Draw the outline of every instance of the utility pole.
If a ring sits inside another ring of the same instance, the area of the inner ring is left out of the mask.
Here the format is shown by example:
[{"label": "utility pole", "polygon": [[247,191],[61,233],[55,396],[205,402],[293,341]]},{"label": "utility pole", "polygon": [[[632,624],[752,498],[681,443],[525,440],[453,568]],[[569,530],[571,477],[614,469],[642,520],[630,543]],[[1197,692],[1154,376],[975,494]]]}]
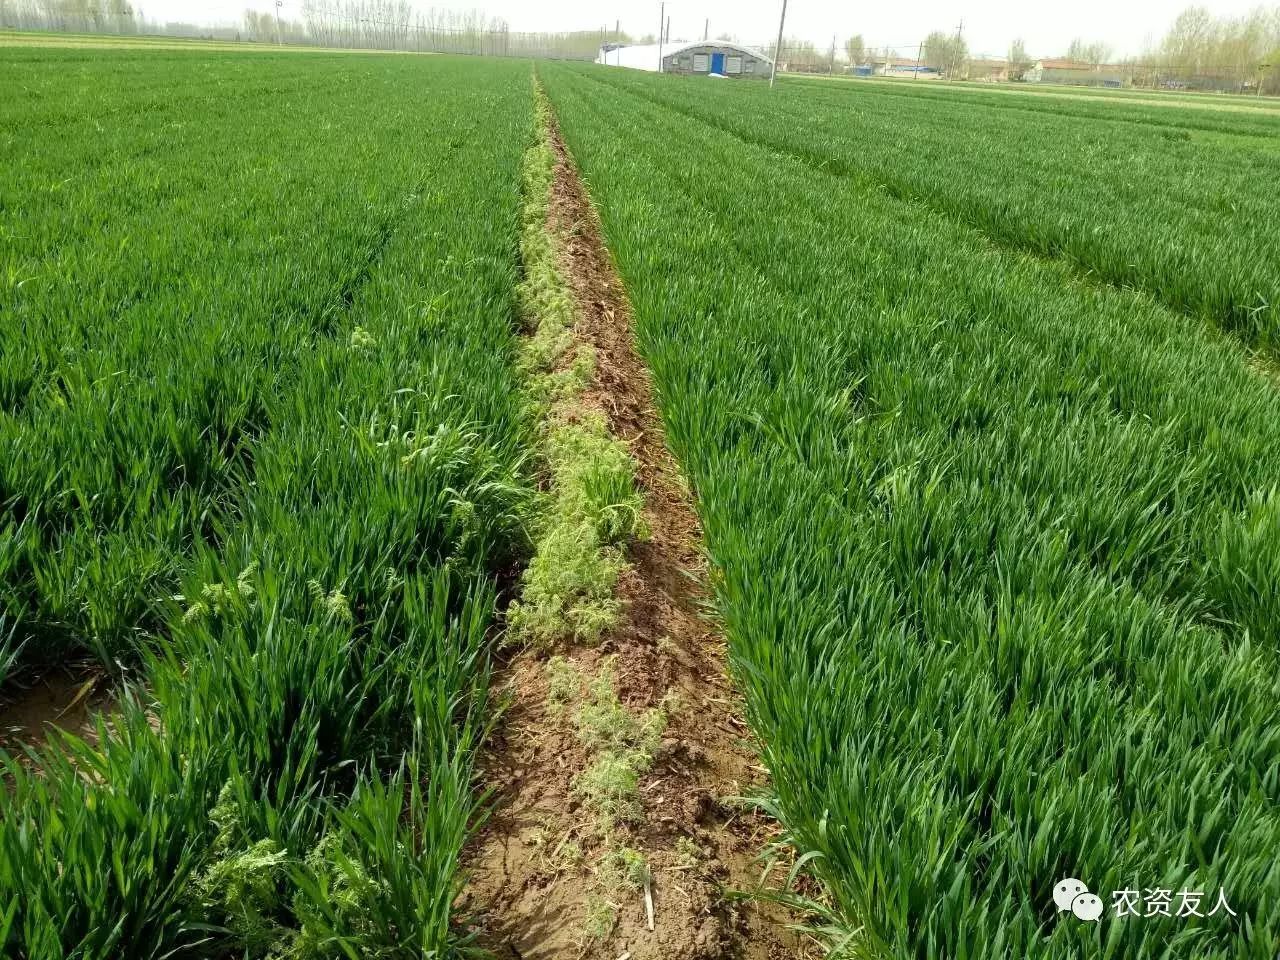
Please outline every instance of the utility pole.
[{"label": "utility pole", "polygon": [[663,31],[666,20],[665,11],[665,0],[660,5],[660,19],[658,41],[658,54],[659,58],[658,71],[663,73]]},{"label": "utility pole", "polygon": [[275,5],[275,11],[277,27],[277,44],[283,46],[280,15],[280,9],[282,5],[282,0],[276,0]]},{"label": "utility pole", "polygon": [[780,55],[781,44],[783,37],[787,0],[783,0],[780,19],[779,27],[770,77],[770,87],[772,90],[776,78],[778,58]]},{"label": "utility pole", "polygon": [[829,74],[834,76],[834,65],[836,50],[836,36],[834,33],[833,35],[830,52]]},{"label": "utility pole", "polygon": [[921,61],[923,44],[921,42],[918,46],[917,58],[913,72],[913,80],[918,79]]},{"label": "utility pole", "polygon": [[[958,28],[956,37],[957,43],[954,51],[958,56],[960,49],[960,45],[962,41],[962,35],[964,22],[961,18]],[[957,62],[954,66],[954,69],[948,69],[948,83],[953,80],[953,72],[960,69],[962,65]]]},{"label": "utility pole", "polygon": [[666,43],[670,44],[670,16],[666,17],[665,31],[665,35],[664,39]]},{"label": "utility pole", "polygon": [[704,25],[704,43],[708,41],[709,37],[709,18],[706,18]]}]

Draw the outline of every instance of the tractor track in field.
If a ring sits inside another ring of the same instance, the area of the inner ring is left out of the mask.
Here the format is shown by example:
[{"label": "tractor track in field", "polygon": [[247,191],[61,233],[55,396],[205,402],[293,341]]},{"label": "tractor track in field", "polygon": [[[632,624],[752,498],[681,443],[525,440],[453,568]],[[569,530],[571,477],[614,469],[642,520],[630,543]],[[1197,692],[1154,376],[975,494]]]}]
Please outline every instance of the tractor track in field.
[{"label": "tractor track in field", "polygon": [[[575,336],[596,350],[595,372],[583,404],[604,414],[613,435],[631,449],[650,537],[632,544],[617,590],[625,605],[621,620],[595,647],[571,642],[552,651],[521,650],[499,665],[493,688],[511,702],[480,762],[484,783],[494,791],[493,810],[466,856],[469,882],[458,905],[474,922],[480,945],[503,959],[598,958],[644,960],[691,958],[761,960],[805,956],[810,946],[785,925],[790,918],[773,902],[733,899],[728,891],[755,889],[760,879],[759,853],[778,828],[761,815],[725,800],[751,791],[763,778],[729,677],[724,637],[703,614],[709,599],[700,528],[687,488],[666,446],[648,372],[634,345],[630,307],[602,238],[598,219],[557,129],[551,125],[556,173],[546,225],[557,239],[560,266],[575,301]],[[554,652],[587,677],[611,661],[621,705],[636,713],[673,702],[653,765],[640,779],[641,816],[603,835],[573,789],[575,779],[591,761],[564,712],[554,710],[546,666]],[[610,886],[601,867],[610,849],[624,848],[641,853],[648,867],[652,922],[642,888]],[[593,902],[610,916],[604,927],[592,921]]]}]

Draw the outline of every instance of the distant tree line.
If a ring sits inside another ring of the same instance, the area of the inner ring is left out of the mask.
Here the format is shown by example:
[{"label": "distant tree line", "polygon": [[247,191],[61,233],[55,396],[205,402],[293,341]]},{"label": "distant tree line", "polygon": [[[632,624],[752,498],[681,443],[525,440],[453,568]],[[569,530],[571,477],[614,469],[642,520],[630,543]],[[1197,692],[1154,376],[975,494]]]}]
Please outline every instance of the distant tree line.
[{"label": "distant tree line", "polygon": [[[780,63],[785,64],[786,69],[791,72],[816,73],[826,73],[831,70],[832,60],[830,49],[821,49],[811,41],[796,37],[785,37],[778,53]],[[762,43],[759,48],[771,58],[774,54],[773,49]]]},{"label": "distant tree line", "polygon": [[1108,62],[1112,55],[1112,49],[1108,44],[1099,41],[1087,42],[1080,38],[1074,38],[1069,46],[1065,55],[1066,60],[1095,66],[1099,66]]},{"label": "distant tree line", "polygon": [[91,33],[130,34],[139,32],[141,14],[126,0],[0,0],[0,27],[11,29],[44,30]]},{"label": "distant tree line", "polygon": [[479,11],[417,10],[406,0],[303,0],[301,19],[279,18],[273,6],[266,10],[246,9],[239,24],[214,26],[183,22],[152,23],[127,0],[0,0],[0,28],[100,34],[136,34],[352,48],[584,59],[593,59],[604,41],[632,42],[630,35],[599,30],[556,33],[524,33],[511,31],[506,20],[488,17]]},{"label": "distant tree line", "polygon": [[[1280,95],[1280,7],[1259,8],[1241,17],[1216,17],[1205,8],[1196,5],[1179,14],[1163,39],[1142,55],[1112,63],[1113,48],[1105,42],[1074,38],[1059,58],[1120,73],[1132,84],[1151,86],[1179,86],[1224,90],[1255,90]],[[961,34],[933,30],[919,46],[906,51],[869,47],[860,33],[848,38],[841,47],[842,65],[876,65],[894,57],[919,58],[921,64],[948,76],[980,76],[987,72],[977,68]],[[826,70],[831,58],[812,43],[796,39],[783,44],[789,70]],[[1029,55],[1023,39],[1015,39],[1009,48],[1003,73],[1009,80],[1022,80],[1040,58]]]},{"label": "distant tree line", "polygon": [[1192,81],[1198,78],[1219,80],[1225,84],[1242,86],[1251,81],[1261,80],[1272,93],[1280,93],[1280,6],[1269,9],[1259,8],[1242,17],[1215,17],[1204,7],[1194,6],[1182,11],[1160,43],[1137,61],[1148,74],[1158,75],[1169,81]]}]

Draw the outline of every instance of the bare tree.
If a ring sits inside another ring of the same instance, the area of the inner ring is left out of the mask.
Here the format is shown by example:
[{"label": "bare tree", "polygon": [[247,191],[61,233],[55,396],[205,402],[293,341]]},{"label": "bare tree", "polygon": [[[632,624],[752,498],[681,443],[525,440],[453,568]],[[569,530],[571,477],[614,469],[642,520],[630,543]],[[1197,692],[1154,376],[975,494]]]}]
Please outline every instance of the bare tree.
[{"label": "bare tree", "polygon": [[1111,48],[1103,42],[1087,42],[1080,38],[1076,38],[1071,42],[1066,55],[1066,59],[1080,63],[1085,63],[1095,67],[1107,61],[1112,53]]},{"label": "bare tree", "polygon": [[1008,76],[1010,80],[1019,81],[1023,80],[1026,73],[1032,67],[1034,63],[1028,54],[1023,40],[1019,38],[1013,41],[1008,52]]},{"label": "bare tree", "polygon": [[108,29],[118,34],[137,33],[134,10],[128,0],[107,0]]},{"label": "bare tree", "polygon": [[845,45],[845,51],[848,62],[852,65],[858,65],[864,63],[867,55],[863,35],[859,34],[853,36],[846,40]]},{"label": "bare tree", "polygon": [[922,53],[925,64],[938,69],[943,75],[951,77],[959,74],[968,58],[967,44],[959,35],[945,33],[941,31],[933,31],[924,41]]},{"label": "bare tree", "polygon": [[1168,66],[1190,74],[1197,73],[1205,61],[1213,39],[1214,23],[1212,16],[1205,7],[1190,7],[1183,11],[1175,20],[1161,47],[1162,58]]},{"label": "bare tree", "polygon": [[1258,91],[1259,95],[1265,92],[1280,93],[1280,45],[1264,56],[1259,68],[1260,72]]},{"label": "bare tree", "polygon": [[820,51],[813,42],[795,37],[788,37],[783,40],[782,45],[781,57],[786,63],[789,72],[826,72],[829,60],[825,51]]}]

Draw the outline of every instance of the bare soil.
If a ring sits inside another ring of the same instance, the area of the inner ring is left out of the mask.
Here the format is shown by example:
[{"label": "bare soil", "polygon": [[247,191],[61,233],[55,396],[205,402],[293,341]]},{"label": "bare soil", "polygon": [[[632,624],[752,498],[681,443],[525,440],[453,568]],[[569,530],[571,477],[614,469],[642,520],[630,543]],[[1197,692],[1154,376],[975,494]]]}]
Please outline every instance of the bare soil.
[{"label": "bare soil", "polygon": [[[653,767],[641,781],[643,817],[606,839],[573,790],[573,781],[591,759],[575,734],[571,716],[550,706],[545,665],[550,653],[527,650],[516,653],[499,670],[495,688],[511,697],[511,705],[481,764],[486,784],[496,792],[493,813],[468,853],[469,884],[460,906],[474,918],[481,944],[501,958],[745,959],[811,956],[811,946],[786,926],[789,918],[774,904],[730,898],[726,891],[752,891],[762,870],[756,856],[777,830],[774,823],[725,799],[744,795],[763,780],[727,671],[725,640],[706,616],[706,564],[697,515],[665,443],[647,368],[634,347],[631,310],[602,238],[598,220],[557,131],[553,137],[558,162],[548,223],[560,240],[562,267],[577,303],[576,335],[596,349],[596,375],[585,402],[605,414],[614,435],[629,445],[637,462],[651,537],[630,549],[631,566],[618,583],[626,609],[621,623],[596,647],[569,645],[556,651],[589,677],[605,656],[614,655],[619,700],[635,713],[658,705],[671,690],[678,696]],[[642,852],[652,874],[653,927],[650,931],[644,895],[637,889],[602,886],[598,863],[609,842]],[[602,898],[616,911],[616,922],[604,936],[588,936],[588,909]]]},{"label": "bare soil", "polygon": [[99,670],[86,665],[49,670],[26,687],[9,689],[0,695],[0,749],[13,753],[20,752],[23,746],[42,747],[54,729],[60,729],[91,741],[97,738],[94,714],[110,707],[113,702],[110,679]]}]

